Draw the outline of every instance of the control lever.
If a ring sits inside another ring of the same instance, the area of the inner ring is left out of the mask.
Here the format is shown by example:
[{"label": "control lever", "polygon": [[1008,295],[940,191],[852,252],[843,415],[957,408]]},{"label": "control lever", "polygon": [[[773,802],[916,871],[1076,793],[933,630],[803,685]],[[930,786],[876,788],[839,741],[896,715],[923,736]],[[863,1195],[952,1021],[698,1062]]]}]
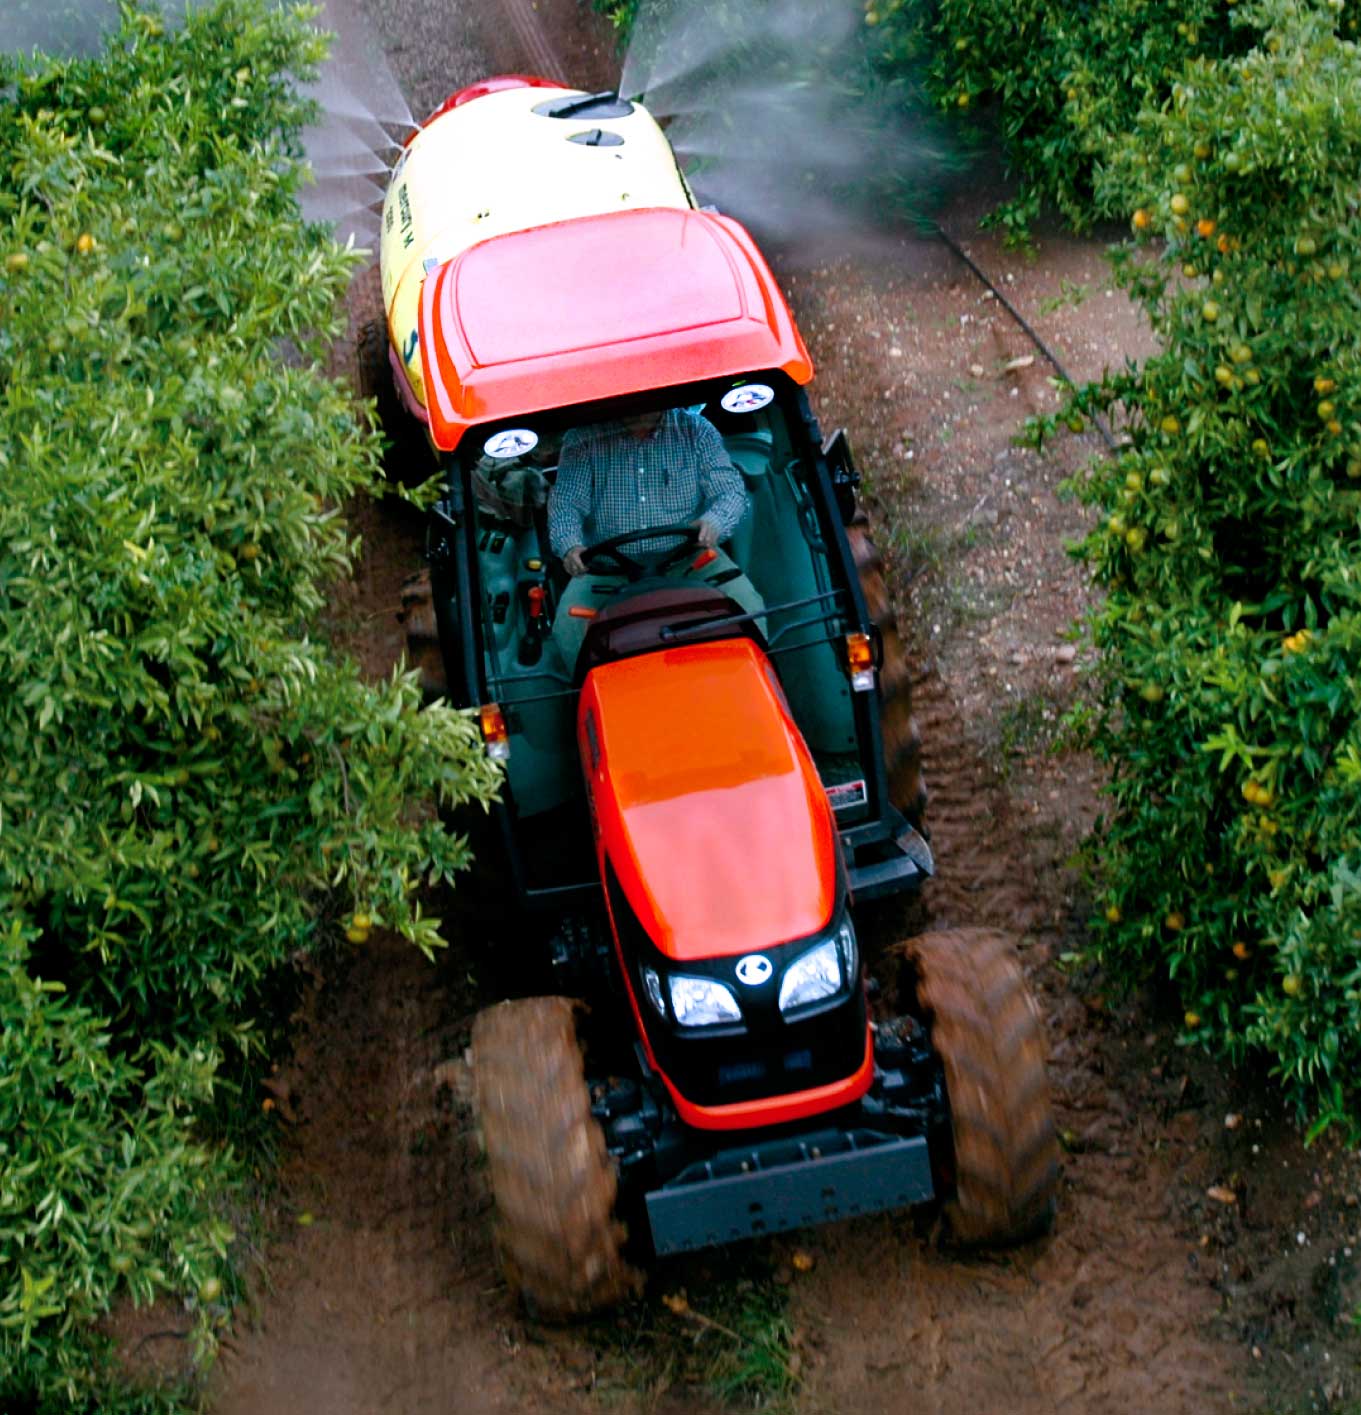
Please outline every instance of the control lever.
[{"label": "control lever", "polygon": [[518,650],[517,661],[522,666],[531,666],[538,663],[542,657],[543,643],[546,636],[545,587],[543,582],[531,584],[526,591],[527,619],[525,631]]}]

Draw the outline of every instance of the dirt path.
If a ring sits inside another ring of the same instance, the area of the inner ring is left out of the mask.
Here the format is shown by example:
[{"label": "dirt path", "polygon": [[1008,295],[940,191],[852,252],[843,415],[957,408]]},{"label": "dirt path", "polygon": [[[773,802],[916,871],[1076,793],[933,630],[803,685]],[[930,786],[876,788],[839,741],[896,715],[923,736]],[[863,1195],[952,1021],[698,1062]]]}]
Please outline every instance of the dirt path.
[{"label": "dirt path", "polygon": [[467,1180],[468,1146],[437,1092],[434,1076],[446,998],[424,961],[401,941],[382,936],[355,956],[317,998],[287,1078],[296,1137],[281,1177],[286,1199],[275,1220],[296,1230],[271,1253],[263,1325],[236,1339],[222,1363],[217,1415],[296,1415],[300,1412],[459,1410],[470,1414],[513,1409],[504,1374],[515,1354],[492,1338],[482,1292],[496,1287],[493,1262],[476,1213],[476,1187]]},{"label": "dirt path", "polygon": [[[794,1407],[805,1412],[1208,1412],[1261,1408],[1264,1388],[1305,1392],[1337,1313],[1361,1297],[1343,1254],[1357,1172],[1344,1158],[1305,1157],[1256,1092],[1240,1095],[1180,1059],[1171,1025],[1074,990],[1058,961],[1078,941],[1087,904],[1065,861],[1095,815],[1097,797],[1089,763],[1048,753],[1058,715],[1081,689],[1080,665],[1062,635],[1087,594],[1062,545],[1082,524],[1056,486],[1097,444],[1089,438],[1040,457],[1010,445],[1023,416],[1054,406],[1043,361],[942,247],[902,241],[850,262],[809,266],[787,252],[780,269],[819,368],[815,399],[825,424],[849,426],[876,503],[876,527],[915,630],[938,876],[923,904],[870,915],[865,934],[879,951],[921,927],[987,923],[1017,933],[1050,1030],[1056,1107],[1067,1150],[1057,1236],[1011,1256],[965,1259],[944,1253],[901,1218],[881,1217],[798,1236],[815,1266],[790,1284],[790,1309],[805,1373]],[[459,1053],[478,996],[474,954],[457,950],[436,969],[390,940],[377,940],[321,989],[288,1074],[293,1115],[266,1292],[231,1343],[214,1377],[216,1415],[356,1415],[380,1412],[588,1410],[606,1359],[593,1330],[549,1334],[525,1325],[495,1277],[466,1136],[438,1066]],[[484,0],[452,8],[434,0],[366,0],[416,112],[485,72],[548,67],[590,87],[611,81],[609,39],[578,0]],[[1107,295],[1099,243],[1047,239],[1032,263],[984,242],[978,252],[1080,377],[1147,347],[1148,336],[1120,297]],[[336,609],[368,671],[385,673],[401,648],[397,591],[419,555],[419,525],[386,505],[364,511],[365,562]],[[697,1393],[622,1388],[614,1371],[608,1407],[693,1414],[711,1406]],[[725,1257],[664,1269],[649,1302],[684,1280],[698,1305],[705,1273],[724,1269]],[[1259,1206],[1222,1213],[1204,1199],[1206,1187],[1231,1177]],[[1316,1316],[1320,1269],[1335,1272],[1329,1317]],[[1318,1409],[1349,1393],[1338,1360]],[[952,211],[951,230],[970,231],[979,206]],[[1247,1113],[1242,1132],[1223,1132],[1228,1105]],[[794,1239],[760,1246],[778,1264]],[[372,301],[372,277],[356,292],[356,308]],[[1323,1200],[1296,1216],[1311,1184]]]}]

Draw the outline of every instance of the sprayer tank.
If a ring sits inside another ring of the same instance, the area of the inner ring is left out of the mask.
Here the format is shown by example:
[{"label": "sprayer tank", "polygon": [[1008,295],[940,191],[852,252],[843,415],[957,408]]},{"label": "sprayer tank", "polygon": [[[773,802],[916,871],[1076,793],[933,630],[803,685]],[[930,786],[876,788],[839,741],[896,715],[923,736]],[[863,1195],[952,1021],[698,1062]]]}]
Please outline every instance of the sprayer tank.
[{"label": "sprayer tank", "polygon": [[381,236],[381,274],[389,337],[415,400],[423,409],[426,402],[418,329],[423,277],[473,245],[491,237],[580,217],[631,208],[694,206],[691,194],[662,130],[641,105],[620,102],[609,105],[619,116],[603,116],[586,104],[573,113],[573,98],[588,98],[581,90],[525,86],[493,92],[441,113],[410,141],[396,167],[384,201]]}]

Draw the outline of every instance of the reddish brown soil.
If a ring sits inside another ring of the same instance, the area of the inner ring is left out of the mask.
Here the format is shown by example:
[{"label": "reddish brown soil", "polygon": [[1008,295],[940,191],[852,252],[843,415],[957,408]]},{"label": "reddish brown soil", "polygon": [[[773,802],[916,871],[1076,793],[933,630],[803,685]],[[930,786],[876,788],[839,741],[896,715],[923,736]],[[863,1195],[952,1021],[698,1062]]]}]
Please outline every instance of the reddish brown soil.
[{"label": "reddish brown soil", "polygon": [[[1063,957],[1080,945],[1088,903],[1069,859],[1097,813],[1099,783],[1087,758],[1052,749],[1057,717],[1082,690],[1083,666],[1064,636],[1090,595],[1062,543],[1082,530],[1082,515],[1056,487],[1101,445],[1090,436],[1037,455],[1011,446],[1024,415],[1056,406],[1045,361],[968,272],[938,244],[903,241],[834,265],[786,253],[780,268],[819,367],[815,401],[825,423],[851,428],[920,666],[919,705],[940,874],[920,903],[870,913],[865,930],[874,954],[924,927],[991,925],[1015,934],[1046,1018],[1064,1169],[1056,1236],[1005,1256],[961,1257],[892,1215],[754,1245],[788,1284],[800,1412],[1184,1412],[1355,1409],[1358,1382],[1357,1160],[1322,1148],[1306,1152],[1263,1086],[1233,1080],[1177,1049],[1175,1021],[1150,998],[1108,1004],[1096,979],[1067,972]],[[389,939],[379,939],[333,972],[314,999],[287,1076],[292,1115],[266,1270],[213,1378],[217,1415],[585,1409],[603,1399],[609,1408],[693,1412],[714,1407],[641,1360],[634,1370],[594,1328],[550,1332],[525,1324],[497,1279],[465,1126],[448,1085],[482,991],[467,938],[435,968]],[[581,84],[609,81],[609,38],[573,0],[448,7],[425,0],[370,0],[416,111],[481,71],[530,66],[542,41]],[[1150,335],[1107,280],[1099,242],[1045,236],[1031,258],[974,237],[969,247],[1079,377],[1147,350]],[[391,502],[359,514],[366,552],[354,583],[337,594],[336,621],[369,672],[386,672],[399,653],[398,587],[419,559],[419,523]],[[707,1280],[730,1264],[724,1254],[661,1270],[638,1322],[686,1344],[707,1330],[659,1303],[684,1281],[692,1308],[704,1312]],[[949,229],[966,236],[995,189],[947,214]],[[356,309],[373,302],[372,276],[356,290]],[[1207,1197],[1212,1185],[1233,1191],[1233,1204]]]}]

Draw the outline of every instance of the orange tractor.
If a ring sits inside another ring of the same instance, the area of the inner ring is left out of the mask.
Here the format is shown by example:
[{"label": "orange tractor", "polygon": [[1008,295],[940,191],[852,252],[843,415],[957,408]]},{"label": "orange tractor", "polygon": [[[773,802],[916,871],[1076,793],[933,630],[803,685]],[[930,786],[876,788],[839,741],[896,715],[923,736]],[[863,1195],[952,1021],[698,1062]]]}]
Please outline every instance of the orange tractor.
[{"label": "orange tractor", "polygon": [[[813,366],[772,273],[738,222],[697,206],[661,132],[640,104],[508,75],[455,94],[408,143],[384,204],[382,266],[387,325],[369,344],[375,391],[417,424],[440,461],[441,493],[429,516],[427,571],[407,597],[411,649],[432,691],[477,711],[487,752],[506,764],[491,840],[477,866],[516,910],[516,968],[552,983],[480,1014],[471,1037],[474,1088],[508,1279],[541,1311],[572,1314],[608,1304],[631,1286],[634,1260],[904,1205],[941,1204],[955,1236],[971,1242],[1021,1241],[1051,1223],[1058,1167],[1038,1016],[1010,945],[997,933],[964,930],[921,935],[902,950],[912,979],[905,1016],[872,1021],[855,913],[866,900],[919,888],[933,871],[908,677],[877,561],[856,506],[857,479],[845,434],[823,438],[805,393]],[[675,517],[591,544],[583,553],[601,588],[566,635],[565,575],[548,539],[548,514],[563,446],[583,430],[666,411],[708,423],[740,479],[747,510],[717,556]]]}]

